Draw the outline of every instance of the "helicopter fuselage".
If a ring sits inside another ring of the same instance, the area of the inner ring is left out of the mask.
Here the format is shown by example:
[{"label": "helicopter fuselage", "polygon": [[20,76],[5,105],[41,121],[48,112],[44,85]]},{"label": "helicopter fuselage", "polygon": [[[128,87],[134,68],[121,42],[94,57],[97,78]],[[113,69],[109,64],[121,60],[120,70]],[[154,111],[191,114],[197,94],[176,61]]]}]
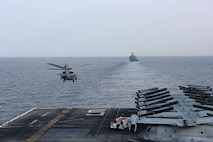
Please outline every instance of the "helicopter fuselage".
[{"label": "helicopter fuselage", "polygon": [[63,72],[57,75],[60,75],[61,79],[65,80],[64,81],[68,80],[72,80],[74,82],[77,78],[77,77],[74,73],[70,72]]}]

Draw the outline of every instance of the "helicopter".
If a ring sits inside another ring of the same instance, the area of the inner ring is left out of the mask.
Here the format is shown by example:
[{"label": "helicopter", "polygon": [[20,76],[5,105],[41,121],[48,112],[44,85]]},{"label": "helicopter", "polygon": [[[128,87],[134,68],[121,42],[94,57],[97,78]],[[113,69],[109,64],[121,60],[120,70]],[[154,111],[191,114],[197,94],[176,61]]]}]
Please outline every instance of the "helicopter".
[{"label": "helicopter", "polygon": [[58,68],[48,68],[51,70],[65,70],[63,72],[58,74],[58,76],[59,74],[62,80],[63,78],[63,82],[67,81],[67,80],[71,81],[72,79],[73,83],[76,79],[77,81],[77,77],[72,70],[71,72],[71,69],[73,69],[67,66],[69,65],[60,66],[52,63],[47,63],[47,64]]}]

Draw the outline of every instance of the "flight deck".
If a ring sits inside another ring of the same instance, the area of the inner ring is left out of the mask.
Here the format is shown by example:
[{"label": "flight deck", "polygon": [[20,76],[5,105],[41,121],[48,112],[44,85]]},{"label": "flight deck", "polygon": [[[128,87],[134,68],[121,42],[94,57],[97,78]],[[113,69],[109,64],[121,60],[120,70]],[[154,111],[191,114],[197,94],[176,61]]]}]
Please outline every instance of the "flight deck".
[{"label": "flight deck", "polygon": [[0,130],[0,141],[3,142],[54,142],[52,141],[59,142],[57,141],[64,142],[90,142],[88,141],[95,142],[132,142],[143,141],[137,136],[137,132],[131,132],[127,129],[123,130],[124,131],[110,129],[110,122],[114,119],[122,114],[129,116],[137,110],[133,108],[60,108],[56,109],[46,108],[34,108],[30,110],[1,125]]},{"label": "flight deck", "polygon": [[190,141],[199,141],[212,142],[213,136],[212,132],[213,130],[213,89],[208,86],[189,85],[185,86],[178,86],[184,92],[181,94],[171,94],[167,88],[158,88],[158,87],[147,89],[137,90],[135,98],[136,108],[33,108],[26,112],[0,125],[0,142],[141,142],[144,140],[159,142]]}]

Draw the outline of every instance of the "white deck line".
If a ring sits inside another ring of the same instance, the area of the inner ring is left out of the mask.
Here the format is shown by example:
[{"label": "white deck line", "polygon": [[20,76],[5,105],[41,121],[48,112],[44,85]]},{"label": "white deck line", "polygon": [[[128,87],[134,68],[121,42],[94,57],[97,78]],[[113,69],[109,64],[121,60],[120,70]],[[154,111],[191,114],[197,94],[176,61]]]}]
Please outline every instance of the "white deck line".
[{"label": "white deck line", "polygon": [[0,124],[0,128],[6,126],[10,123],[25,115],[28,113],[29,113],[37,108],[35,107],[19,115],[8,121],[7,121],[1,125]]},{"label": "white deck line", "polygon": [[47,112],[41,115],[43,117],[47,116],[50,112]]},{"label": "white deck line", "polygon": [[38,119],[33,120],[31,123],[27,124],[29,125],[32,125],[36,123],[37,121],[38,123]]}]

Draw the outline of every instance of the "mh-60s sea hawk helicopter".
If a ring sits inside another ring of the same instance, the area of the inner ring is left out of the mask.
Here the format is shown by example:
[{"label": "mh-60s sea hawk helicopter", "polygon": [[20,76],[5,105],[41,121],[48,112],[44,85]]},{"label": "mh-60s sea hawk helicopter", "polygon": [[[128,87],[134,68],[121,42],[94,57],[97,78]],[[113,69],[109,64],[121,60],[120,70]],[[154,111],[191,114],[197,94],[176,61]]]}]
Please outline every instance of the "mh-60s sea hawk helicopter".
[{"label": "mh-60s sea hawk helicopter", "polygon": [[61,79],[63,79],[63,83],[64,82],[68,80],[70,81],[71,79],[74,83],[75,80],[77,80],[77,76],[75,75],[73,71],[70,70],[73,68],[69,68],[68,65],[62,66],[60,66],[55,64],[49,63],[46,64],[53,66],[58,68],[52,68],[49,70],[65,70],[61,73],[57,75],[60,75]]}]

